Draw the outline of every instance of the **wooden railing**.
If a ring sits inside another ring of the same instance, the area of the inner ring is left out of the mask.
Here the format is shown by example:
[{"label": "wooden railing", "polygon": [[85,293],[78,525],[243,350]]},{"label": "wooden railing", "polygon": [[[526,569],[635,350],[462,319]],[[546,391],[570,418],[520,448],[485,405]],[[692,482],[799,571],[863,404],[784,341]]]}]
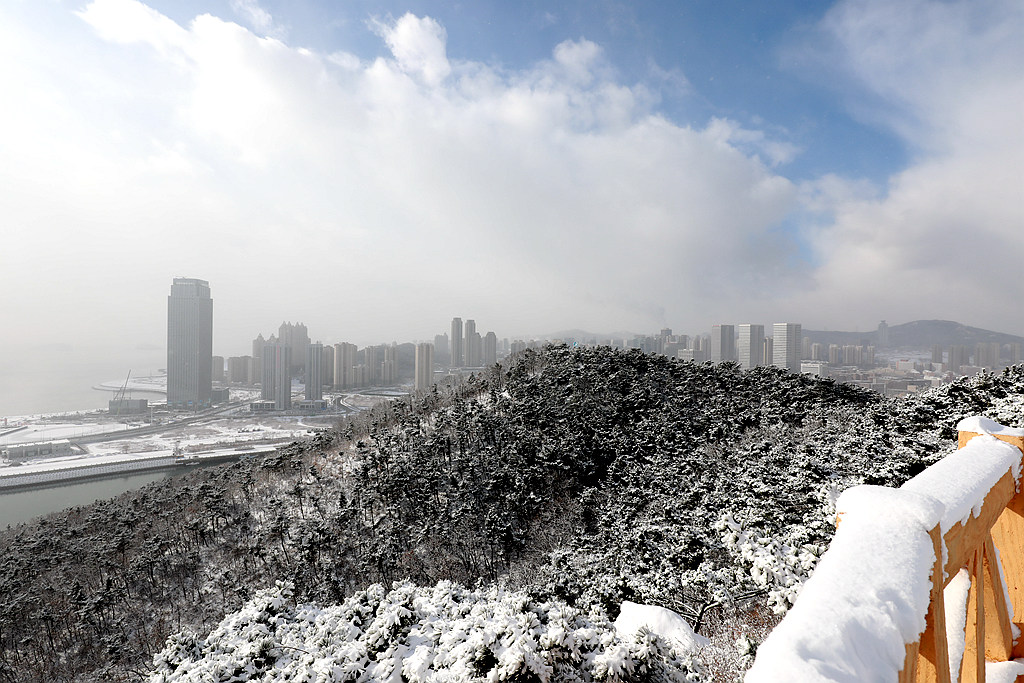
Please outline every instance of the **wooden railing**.
[{"label": "wooden railing", "polygon": [[[762,645],[747,681],[832,680],[897,680],[901,683],[922,682],[985,681],[985,663],[1024,658],[1024,505],[1020,476],[1024,454],[1024,430],[1008,429],[984,418],[970,418],[959,423],[959,450],[895,490],[857,486],[839,499],[836,536],[790,613]],[[963,569],[970,578],[965,623],[946,624],[945,590]],[[860,580],[849,558],[871,558],[879,565],[905,563],[917,568],[891,577],[882,569],[876,586],[871,580],[851,590],[849,585]],[[878,534],[880,522],[912,539],[905,547],[885,548],[885,537]],[[950,666],[949,634],[964,645],[962,656]],[[874,501],[867,509],[843,510],[843,499]],[[822,632],[858,643],[829,642]],[[887,659],[888,666],[869,663],[871,659]],[[886,509],[878,502],[892,502],[891,515]],[[922,585],[925,590],[915,590],[902,584]],[[993,439],[1015,446],[1016,452]]]}]

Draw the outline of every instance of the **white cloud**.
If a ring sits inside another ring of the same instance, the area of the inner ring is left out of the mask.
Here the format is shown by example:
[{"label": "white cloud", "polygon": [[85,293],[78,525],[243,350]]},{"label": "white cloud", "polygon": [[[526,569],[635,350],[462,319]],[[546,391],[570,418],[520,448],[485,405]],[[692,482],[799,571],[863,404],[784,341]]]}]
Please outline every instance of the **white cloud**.
[{"label": "white cloud", "polygon": [[[646,329],[704,319],[731,297],[769,297],[793,250],[774,228],[794,205],[797,188],[727,139],[674,124],[652,113],[654,98],[644,86],[617,82],[594,43],[572,40],[553,47],[553,58],[516,73],[480,62],[448,63],[444,28],[431,18],[407,15],[379,29],[394,58],[365,62],[344,53],[321,55],[253,34],[239,25],[203,14],[184,28],[139,3],[107,0],[89,5],[80,15],[107,45],[95,47],[97,62],[81,64],[73,79],[101,78],[120,84],[129,105],[123,117],[125,141],[80,144],[108,124],[101,114],[80,110],[74,89],[51,71],[18,95],[27,103],[46,83],[71,98],[61,109],[70,120],[60,150],[41,168],[65,167],[60,185],[48,184],[42,171],[31,188],[17,163],[4,162],[19,189],[9,213],[26,226],[22,248],[73,262],[88,250],[94,273],[116,271],[118,280],[135,283],[110,315],[128,329],[140,326],[126,311],[159,306],[171,276],[184,274],[211,279],[217,305],[218,337],[239,343],[283,319],[304,319],[324,342],[351,336],[359,342],[432,334],[458,313],[505,334],[578,326]],[[155,47],[139,74],[121,67],[123,43]],[[109,288],[106,277],[78,272],[73,295]],[[27,198],[33,193],[47,196],[49,210],[41,215]],[[26,275],[19,267],[0,273],[5,286]],[[163,317],[156,315],[147,339],[160,342]],[[28,296],[19,311],[48,306]],[[64,290],[57,286],[34,296],[44,299]],[[78,330],[97,314],[83,312]]]},{"label": "white cloud", "polygon": [[[24,294],[0,301],[0,318],[29,320],[41,339],[61,337],[69,329],[92,339],[124,331],[132,342],[162,340],[162,301],[173,275],[207,277],[217,299],[217,352],[242,353],[247,339],[286,320],[305,320],[315,338],[363,343],[432,335],[457,314],[504,335],[569,327],[656,329],[664,324],[694,333],[726,312],[764,322],[789,310],[836,310],[832,325],[858,315],[896,320],[881,307],[891,301],[965,302],[982,290],[955,245],[969,226],[977,249],[995,253],[994,285],[1019,294],[1019,285],[1001,273],[1013,246],[1020,253],[1020,215],[1010,172],[1021,145],[1001,112],[985,120],[966,103],[949,101],[978,143],[961,150],[935,124],[921,150],[944,149],[895,177],[884,191],[857,180],[829,177],[797,187],[775,169],[797,152],[785,136],[719,118],[694,129],[658,116],[655,97],[645,85],[624,83],[604,61],[599,46],[581,39],[552,46],[552,57],[518,72],[488,63],[447,59],[445,28],[429,17],[405,16],[377,27],[392,56],[368,61],[343,51],[320,55],[206,14],[182,26],[136,2],[104,0],[89,5],[61,35],[0,20],[0,85],[20,107],[0,110],[0,206],[18,252],[34,256],[0,268],[0,289]],[[957,94],[1011,107],[1014,89],[996,69]],[[799,260],[800,245],[787,225],[800,205],[818,221],[810,237],[817,270]],[[19,284],[37,279],[41,253],[53,269],[47,287],[28,290]],[[925,118],[931,105],[915,104],[914,116]],[[863,68],[857,82],[874,83]],[[995,293],[992,307],[1009,301]]]},{"label": "white cloud", "polygon": [[1024,110],[1024,73],[1018,39],[1024,31],[1024,15],[1018,3],[984,1],[891,3],[879,1],[840,2],[823,20],[821,28],[841,58],[833,65],[863,92],[857,112],[885,124],[902,136],[915,159],[911,166],[893,176],[881,196],[874,195],[866,184],[830,181],[802,193],[812,211],[825,210],[832,218],[812,237],[819,262],[815,286],[800,302],[807,308],[824,308],[830,302],[843,301],[834,319],[938,317],[1024,334],[1016,309],[1023,293],[1016,256],[1024,251],[1024,192],[1020,176],[1024,163],[1024,132],[1019,114]]},{"label": "white cloud", "polygon": [[95,29],[98,35],[104,40],[121,43],[147,43],[165,56],[171,56],[185,46],[187,39],[187,32],[170,19],[151,8],[134,0],[92,0],[78,15]]},{"label": "white cloud", "polygon": [[275,28],[272,15],[260,6],[257,0],[231,0],[230,4],[233,11],[242,17],[252,27],[265,35],[271,35],[275,33]]},{"label": "white cloud", "polygon": [[392,24],[377,23],[377,30],[383,38],[403,71],[420,76],[429,85],[437,85],[447,77],[451,70],[446,53],[447,34],[443,26],[430,17],[417,17],[409,12]]}]

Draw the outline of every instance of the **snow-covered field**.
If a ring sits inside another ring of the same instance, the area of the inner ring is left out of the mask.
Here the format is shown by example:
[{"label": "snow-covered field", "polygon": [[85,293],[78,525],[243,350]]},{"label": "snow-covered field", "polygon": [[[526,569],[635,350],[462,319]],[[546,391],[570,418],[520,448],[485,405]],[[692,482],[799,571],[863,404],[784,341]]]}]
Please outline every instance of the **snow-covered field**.
[{"label": "snow-covered field", "polygon": [[[84,436],[107,432],[122,431],[128,428],[127,424],[109,421],[96,421],[93,413],[94,419],[79,417],[68,419],[68,416],[52,417],[29,416],[18,421],[26,428],[0,436],[0,446],[65,439],[73,440]],[[8,429],[14,429],[14,422],[5,429],[0,428],[0,435]]]},{"label": "snow-covered field", "polygon": [[[164,429],[148,421],[149,416],[114,416],[102,411],[56,414],[27,415],[8,419],[6,425],[0,424],[0,447],[18,444],[66,439],[82,451],[69,458],[77,465],[90,463],[92,458],[131,454],[151,454],[171,451],[177,447],[187,453],[204,453],[219,449],[255,447],[305,438],[318,429],[331,426],[342,416],[334,413],[303,416],[278,414],[252,414],[245,407],[185,424],[169,421]],[[348,411],[361,410],[404,393],[395,390],[374,395],[352,394],[334,394],[324,397],[331,401],[341,397]],[[232,388],[232,401],[247,401],[258,397],[258,391]],[[118,439],[115,433],[150,425],[159,427],[151,434],[130,434]],[[100,442],[76,444],[76,439],[110,433],[112,438]],[[70,459],[66,456],[60,459],[33,460],[31,465],[47,468],[47,464]],[[138,388],[150,381],[164,379],[143,377],[129,383],[129,388]],[[0,467],[12,466],[0,462]]]}]

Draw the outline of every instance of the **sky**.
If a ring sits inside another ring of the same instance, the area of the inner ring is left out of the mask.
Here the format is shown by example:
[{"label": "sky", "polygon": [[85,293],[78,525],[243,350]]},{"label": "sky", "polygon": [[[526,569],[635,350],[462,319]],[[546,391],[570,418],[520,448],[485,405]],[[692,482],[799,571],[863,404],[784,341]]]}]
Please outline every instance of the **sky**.
[{"label": "sky", "polygon": [[4,345],[73,345],[119,352],[165,348],[166,300],[174,276],[206,278],[214,293],[215,354],[245,355],[257,333],[271,334],[282,321],[305,322],[314,341],[367,343],[432,339],[457,315],[504,338],[565,330],[704,333],[715,323],[796,321],[811,329],[871,330],[879,323],[939,318],[1024,336],[1024,46],[1024,6],[1018,0],[779,2],[474,1],[270,0],[15,0],[0,3],[0,309]]}]

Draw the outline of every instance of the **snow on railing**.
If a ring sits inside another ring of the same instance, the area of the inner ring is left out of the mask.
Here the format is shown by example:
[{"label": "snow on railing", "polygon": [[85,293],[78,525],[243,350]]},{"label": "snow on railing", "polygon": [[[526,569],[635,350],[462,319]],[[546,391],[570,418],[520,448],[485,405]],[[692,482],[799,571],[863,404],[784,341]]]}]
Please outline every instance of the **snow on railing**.
[{"label": "snow on railing", "polygon": [[839,497],[836,535],[789,613],[759,648],[756,660],[746,678],[747,683],[806,681],[986,681],[1012,681],[1024,671],[1024,650],[1021,628],[1024,623],[1024,492],[1020,492],[1024,430],[1007,428],[987,419],[975,417],[959,422],[959,449],[897,489],[865,485],[851,488]]}]

